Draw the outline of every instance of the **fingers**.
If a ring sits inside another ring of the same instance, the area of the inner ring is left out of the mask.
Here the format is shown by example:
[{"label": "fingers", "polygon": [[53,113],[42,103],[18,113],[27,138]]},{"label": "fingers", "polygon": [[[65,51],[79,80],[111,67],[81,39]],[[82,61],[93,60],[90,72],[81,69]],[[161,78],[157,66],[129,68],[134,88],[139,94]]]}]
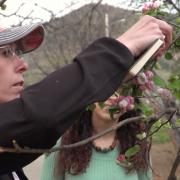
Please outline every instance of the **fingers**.
[{"label": "fingers", "polygon": [[172,41],[172,27],[164,21],[157,19],[151,16],[145,15],[147,16],[144,16],[135,24],[127,31],[116,40],[118,40],[129,48],[129,49],[135,57],[142,53],[144,49],[148,48],[155,40],[159,38],[163,40],[164,40],[164,45],[163,50],[167,49],[171,43]]},{"label": "fingers", "polygon": [[156,18],[157,24],[158,24],[160,29],[164,35],[165,37],[164,41],[165,39],[165,49],[167,49],[171,43],[172,41],[172,35],[173,29],[169,24],[164,21],[157,19]]},{"label": "fingers", "polygon": [[151,16],[145,16],[144,18],[146,19],[144,20],[148,22],[146,23],[154,23],[156,24],[163,35],[164,36],[160,37],[161,39],[165,41],[165,49],[167,49],[171,43],[172,41],[172,36],[173,28],[166,22],[162,20],[155,18]]}]

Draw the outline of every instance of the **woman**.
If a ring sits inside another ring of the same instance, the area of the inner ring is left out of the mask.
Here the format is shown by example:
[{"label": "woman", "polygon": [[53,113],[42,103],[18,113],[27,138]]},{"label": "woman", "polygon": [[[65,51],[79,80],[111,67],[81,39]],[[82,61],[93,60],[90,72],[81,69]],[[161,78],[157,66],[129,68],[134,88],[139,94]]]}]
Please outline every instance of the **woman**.
[{"label": "woman", "polygon": [[[70,149],[63,149],[59,152],[53,153],[47,156],[45,159],[42,172],[41,180],[56,180],[54,179],[61,180],[117,180],[123,179],[130,180],[149,180],[153,178],[149,170],[149,160],[145,158],[149,151],[150,145],[148,141],[139,141],[136,135],[143,131],[143,122],[134,122],[120,128],[117,130],[107,134],[85,145]],[[79,120],[75,122],[71,128],[61,137],[60,144],[62,145],[74,143],[80,141],[98,133],[118,123],[117,122],[127,118],[136,116],[140,113],[137,111],[129,111],[120,116],[120,114],[116,114],[113,120],[109,113],[109,107],[111,107],[112,97],[105,102],[104,108],[100,107],[98,103],[95,103],[96,107],[93,111],[88,110],[82,113]],[[125,153],[127,149],[135,145],[136,144],[140,145],[140,151],[130,160],[131,166],[124,167],[119,158]]]}]

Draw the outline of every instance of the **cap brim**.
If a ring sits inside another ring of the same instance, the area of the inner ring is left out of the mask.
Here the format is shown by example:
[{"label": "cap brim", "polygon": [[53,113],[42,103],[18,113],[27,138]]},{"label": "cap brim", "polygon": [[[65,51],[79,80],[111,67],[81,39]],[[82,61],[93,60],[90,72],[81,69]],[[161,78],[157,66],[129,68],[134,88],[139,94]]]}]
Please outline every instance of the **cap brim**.
[{"label": "cap brim", "polygon": [[44,29],[42,25],[43,24],[32,24],[28,25],[22,26],[10,28],[8,29],[4,29],[4,30],[0,32],[0,46],[7,45],[7,44],[16,43],[18,47],[22,52],[23,53],[27,53],[34,50],[40,46],[44,38]]}]

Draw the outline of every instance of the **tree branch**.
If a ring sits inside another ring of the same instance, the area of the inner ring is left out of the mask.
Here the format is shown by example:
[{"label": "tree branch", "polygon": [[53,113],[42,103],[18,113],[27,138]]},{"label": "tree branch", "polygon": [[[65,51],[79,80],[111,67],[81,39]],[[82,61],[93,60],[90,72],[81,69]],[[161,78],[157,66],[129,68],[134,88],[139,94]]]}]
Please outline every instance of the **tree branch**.
[{"label": "tree branch", "polygon": [[53,152],[58,151],[61,149],[73,148],[84,145],[85,144],[98,138],[119,128],[121,128],[120,127],[132,122],[139,121],[145,118],[143,117],[145,116],[139,116],[137,117],[129,118],[120,122],[117,124],[91,137],[84,140],[80,141],[79,142],[67,145],[64,145],[60,147],[49,149],[39,149],[23,148],[19,146],[15,140],[13,140],[13,142],[14,148],[12,148],[0,147],[0,151],[2,152],[17,153],[49,153]]},{"label": "tree branch", "polygon": [[176,9],[178,13],[180,13],[180,9],[179,9],[177,5],[176,7],[176,4],[171,0],[166,0],[164,1],[170,4],[175,8],[173,9]]},{"label": "tree branch", "polygon": [[[117,124],[91,137],[84,140],[80,141],[79,142],[67,145],[64,145],[60,147],[56,147],[51,149],[34,149],[26,147],[23,148],[19,146],[15,140],[13,140],[13,142],[14,148],[4,147],[0,147],[0,151],[2,152],[17,153],[41,153],[39,154],[45,153],[49,153],[53,152],[58,151],[61,149],[73,148],[84,145],[85,144],[89,143],[89,142],[94,140],[100,137],[117,129],[129,123],[135,122],[138,121],[145,119],[145,117],[143,116],[137,116],[139,117],[128,118],[122,121],[121,121]],[[175,110],[176,111],[178,110],[174,108],[169,108],[164,112],[157,116],[152,116],[148,118],[147,119],[148,122],[154,121],[153,122],[158,120],[163,116],[167,114],[174,114]]]},{"label": "tree branch", "polygon": [[180,163],[180,147],[177,153],[177,155],[174,162],[171,170],[167,180],[177,180],[177,178],[175,174],[178,167]]}]

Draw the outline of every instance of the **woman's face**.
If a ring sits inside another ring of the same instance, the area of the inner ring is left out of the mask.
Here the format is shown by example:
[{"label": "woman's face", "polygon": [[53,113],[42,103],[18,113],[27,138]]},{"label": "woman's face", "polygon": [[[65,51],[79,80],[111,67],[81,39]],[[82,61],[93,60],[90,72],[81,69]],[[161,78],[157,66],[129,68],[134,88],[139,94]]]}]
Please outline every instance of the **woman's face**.
[{"label": "woman's face", "polygon": [[24,86],[24,82],[23,73],[28,69],[28,65],[17,55],[16,49],[16,45],[15,44],[11,44],[1,47],[0,48],[0,103],[7,102],[14,99],[19,98]]}]

